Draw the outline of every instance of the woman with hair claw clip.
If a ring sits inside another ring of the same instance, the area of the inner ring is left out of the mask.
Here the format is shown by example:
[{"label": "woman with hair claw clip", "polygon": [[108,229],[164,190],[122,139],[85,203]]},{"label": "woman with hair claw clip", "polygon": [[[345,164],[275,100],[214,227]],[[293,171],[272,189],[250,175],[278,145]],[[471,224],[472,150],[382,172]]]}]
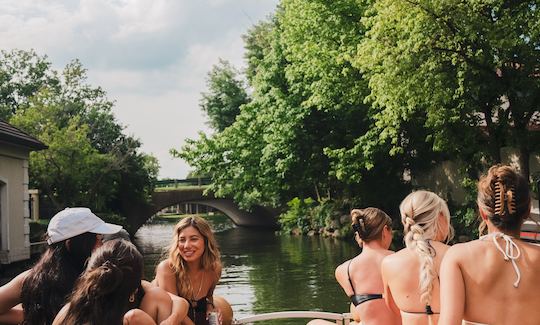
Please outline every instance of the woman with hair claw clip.
[{"label": "woman with hair claw clip", "polygon": [[497,165],[491,167],[487,173],[479,179],[477,201],[481,222],[480,229],[481,239],[453,246],[446,255],[441,268],[442,298],[441,320],[439,324],[445,325],[478,324],[540,324],[540,277],[540,247],[520,240],[520,230],[523,223],[530,215],[531,201],[528,181],[510,166]]}]

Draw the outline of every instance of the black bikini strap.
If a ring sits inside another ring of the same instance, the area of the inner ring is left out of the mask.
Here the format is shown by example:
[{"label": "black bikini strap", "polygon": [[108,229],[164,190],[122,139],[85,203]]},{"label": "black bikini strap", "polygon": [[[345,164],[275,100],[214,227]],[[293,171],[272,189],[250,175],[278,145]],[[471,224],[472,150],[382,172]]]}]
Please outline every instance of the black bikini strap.
[{"label": "black bikini strap", "polygon": [[350,266],[352,262],[352,260],[350,260],[347,266],[347,271],[348,279],[354,296],[355,294],[355,290],[353,284],[351,280],[350,273]]}]

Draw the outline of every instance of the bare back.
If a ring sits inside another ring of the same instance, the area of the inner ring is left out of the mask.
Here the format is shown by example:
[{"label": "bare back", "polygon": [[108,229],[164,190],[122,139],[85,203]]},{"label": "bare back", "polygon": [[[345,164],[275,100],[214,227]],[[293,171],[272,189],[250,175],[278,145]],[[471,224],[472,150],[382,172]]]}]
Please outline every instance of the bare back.
[{"label": "bare back", "polygon": [[[348,296],[355,294],[359,295],[364,294],[383,294],[383,284],[380,272],[382,259],[394,252],[387,250],[369,250],[365,249],[362,253],[353,259],[344,263],[337,267],[336,272],[336,278]],[[400,324],[399,317],[396,317],[387,307],[383,299],[373,299],[360,304],[354,308],[354,312],[362,320],[362,324],[371,325],[375,325]],[[354,318],[358,321],[358,317]]]},{"label": "bare back", "polygon": [[390,307],[401,314],[403,324],[422,325],[428,325],[430,316],[433,324],[437,324],[439,316],[440,306],[440,285],[438,277],[441,263],[444,255],[448,249],[448,245],[435,241],[431,241],[431,244],[435,250],[436,254],[434,258],[434,266],[437,277],[433,282],[432,300],[430,304],[434,314],[429,316],[425,313],[426,309],[426,305],[421,302],[419,286],[420,266],[420,261],[419,257],[415,251],[409,248],[405,248],[394,254],[384,259],[382,266],[382,272],[387,288],[387,297]]},{"label": "bare back", "polygon": [[[517,239],[512,240],[518,246],[521,254],[515,261],[521,277],[516,289],[513,284],[517,281],[517,274],[511,262],[505,260],[502,252],[498,250],[492,238],[488,237],[483,239],[455,246],[451,250],[448,256],[455,260],[461,272],[464,286],[464,299],[465,303],[463,316],[464,320],[489,324],[540,324],[540,318],[540,251],[540,247]],[[506,243],[501,237],[497,240],[502,249],[505,249]]]}]

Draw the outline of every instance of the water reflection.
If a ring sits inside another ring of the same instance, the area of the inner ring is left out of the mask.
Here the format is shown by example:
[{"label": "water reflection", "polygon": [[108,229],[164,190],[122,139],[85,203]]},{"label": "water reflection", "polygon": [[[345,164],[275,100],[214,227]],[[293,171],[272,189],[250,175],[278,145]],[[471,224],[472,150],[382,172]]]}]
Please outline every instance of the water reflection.
[{"label": "water reflection", "polygon": [[[320,310],[336,312],[346,312],[348,306],[346,297],[334,278],[334,270],[337,265],[357,254],[357,247],[351,243],[318,237],[299,237],[277,236],[271,231],[234,227],[226,216],[208,218],[216,232],[216,236],[222,252],[223,270],[222,278],[216,290],[216,294],[224,296],[232,305],[236,318],[266,312],[292,310]],[[164,249],[170,242],[175,222],[145,225],[137,234],[136,242],[142,250],[145,257],[147,278],[153,278],[156,263],[162,258]],[[285,321],[262,322],[259,324],[305,324],[305,319]]]}]

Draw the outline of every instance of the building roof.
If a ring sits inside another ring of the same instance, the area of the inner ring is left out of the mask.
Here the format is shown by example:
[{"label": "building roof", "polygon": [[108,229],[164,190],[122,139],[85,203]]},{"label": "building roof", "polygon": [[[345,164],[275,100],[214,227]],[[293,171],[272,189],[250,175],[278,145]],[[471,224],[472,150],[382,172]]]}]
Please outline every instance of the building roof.
[{"label": "building roof", "polygon": [[21,146],[34,150],[41,150],[49,148],[47,145],[23,131],[4,121],[0,119],[0,141],[16,145]]}]

